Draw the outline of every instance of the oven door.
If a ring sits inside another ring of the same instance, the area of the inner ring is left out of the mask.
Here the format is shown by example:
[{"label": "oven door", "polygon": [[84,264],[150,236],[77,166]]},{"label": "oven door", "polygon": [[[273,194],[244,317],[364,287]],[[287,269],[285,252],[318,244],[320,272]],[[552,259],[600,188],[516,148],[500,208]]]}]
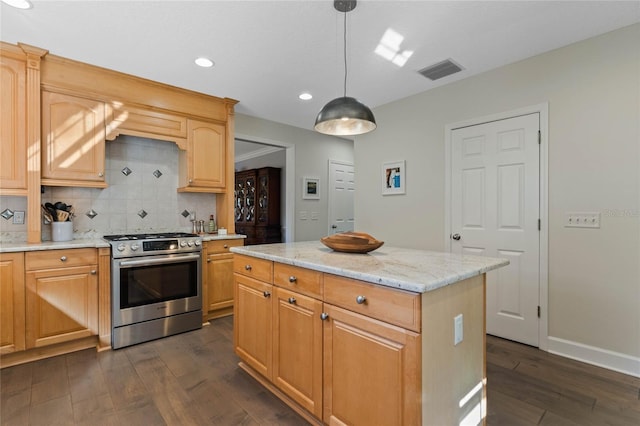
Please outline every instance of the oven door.
[{"label": "oven door", "polygon": [[194,311],[201,310],[202,306],[201,285],[201,253],[188,253],[121,259],[112,259],[112,319],[114,327],[122,326]]}]

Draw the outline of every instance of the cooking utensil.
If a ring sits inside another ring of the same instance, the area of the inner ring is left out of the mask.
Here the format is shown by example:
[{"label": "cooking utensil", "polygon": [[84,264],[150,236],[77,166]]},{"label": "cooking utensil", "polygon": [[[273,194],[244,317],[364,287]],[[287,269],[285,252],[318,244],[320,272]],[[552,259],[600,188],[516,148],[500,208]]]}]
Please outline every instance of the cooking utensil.
[{"label": "cooking utensil", "polygon": [[69,217],[69,212],[62,210],[57,210],[57,221],[62,222],[66,222]]},{"label": "cooking utensil", "polygon": [[57,221],[57,214],[56,209],[54,205],[48,202],[44,205],[46,209],[50,214],[53,220],[53,221]]},{"label": "cooking utensil", "polygon": [[59,201],[55,203],[54,206],[57,210],[60,210],[67,211],[67,205],[64,203]]},{"label": "cooking utensil", "polygon": [[45,219],[49,222],[53,222],[54,221],[52,216],[48,209],[43,205],[41,205],[43,211],[43,215]]}]

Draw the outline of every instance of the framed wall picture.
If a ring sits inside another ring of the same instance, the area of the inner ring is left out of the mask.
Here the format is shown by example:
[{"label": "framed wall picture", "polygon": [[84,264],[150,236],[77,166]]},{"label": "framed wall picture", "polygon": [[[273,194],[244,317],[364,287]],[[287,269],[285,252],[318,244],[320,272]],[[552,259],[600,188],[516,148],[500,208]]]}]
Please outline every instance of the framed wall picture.
[{"label": "framed wall picture", "polygon": [[315,177],[303,177],[303,190],[302,199],[320,199],[320,179]]},{"label": "framed wall picture", "polygon": [[400,161],[382,163],[382,194],[386,195],[405,194],[405,186],[406,182],[405,173],[405,160]]}]

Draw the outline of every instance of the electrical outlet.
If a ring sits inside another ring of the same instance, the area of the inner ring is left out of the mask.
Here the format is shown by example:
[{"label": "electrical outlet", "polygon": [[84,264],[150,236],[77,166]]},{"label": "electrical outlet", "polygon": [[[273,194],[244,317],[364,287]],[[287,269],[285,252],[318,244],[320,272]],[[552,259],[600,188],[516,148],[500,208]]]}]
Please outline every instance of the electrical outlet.
[{"label": "electrical outlet", "polygon": [[23,211],[15,211],[14,213],[13,220],[13,224],[22,225],[25,223],[25,212]]},{"label": "electrical outlet", "polygon": [[454,318],[454,346],[457,345],[462,342],[463,338],[463,316],[464,315],[460,314]]},{"label": "electrical outlet", "polygon": [[592,228],[600,228],[600,212],[566,212],[565,215],[565,227]]},{"label": "electrical outlet", "polygon": [[306,211],[301,211],[300,210],[299,215],[300,220],[307,220],[308,216],[308,212]]},{"label": "electrical outlet", "polygon": [[317,220],[319,219],[319,215],[318,212],[311,212],[311,220]]}]

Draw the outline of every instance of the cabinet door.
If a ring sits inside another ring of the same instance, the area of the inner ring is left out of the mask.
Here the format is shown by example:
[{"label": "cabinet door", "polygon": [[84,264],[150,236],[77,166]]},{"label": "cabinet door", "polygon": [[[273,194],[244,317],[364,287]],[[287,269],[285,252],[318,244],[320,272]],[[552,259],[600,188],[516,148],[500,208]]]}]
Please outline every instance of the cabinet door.
[{"label": "cabinet door", "polygon": [[295,401],[318,418],[322,418],[322,321],[320,317],[322,310],[322,301],[280,288],[275,288],[275,305],[273,321],[273,383]]},{"label": "cabinet door", "polygon": [[96,265],[87,266],[33,271],[27,272],[26,277],[27,292],[26,299],[27,308],[26,321],[26,348],[40,347],[90,336],[98,334],[98,296]]},{"label": "cabinet door", "polygon": [[225,127],[222,125],[194,120],[188,120],[187,125],[187,162],[188,186],[193,187],[224,189],[226,184],[225,180],[226,166],[226,144]]},{"label": "cabinet door", "polygon": [[232,307],[234,299],[233,276],[233,254],[229,253],[227,254],[208,254],[206,262],[207,271],[205,276],[207,291],[205,312],[209,313],[223,309]]},{"label": "cabinet door", "polygon": [[5,254],[0,254],[0,354],[5,354],[25,349],[25,298],[24,275],[24,257],[23,253],[7,253]]},{"label": "cabinet door", "polygon": [[26,195],[27,186],[26,179],[27,157],[26,142],[26,90],[25,86],[26,66],[25,62],[2,56],[0,60],[0,105],[0,193],[11,195]]},{"label": "cabinet door", "polygon": [[42,178],[43,184],[60,186],[69,185],[97,187],[105,187],[104,171],[105,167],[105,144],[106,132],[104,103],[98,101],[62,94],[43,91],[42,96],[42,131],[43,135],[42,158]]},{"label": "cabinet door", "polygon": [[420,424],[421,379],[420,358],[420,335],[325,303],[324,310],[330,316],[324,323],[324,422],[328,424],[351,425],[411,425]]},{"label": "cabinet door", "polygon": [[271,380],[272,366],[272,301],[271,296],[273,289],[272,285],[235,273],[235,303],[234,311],[234,344],[236,353],[242,360],[267,379]]}]

